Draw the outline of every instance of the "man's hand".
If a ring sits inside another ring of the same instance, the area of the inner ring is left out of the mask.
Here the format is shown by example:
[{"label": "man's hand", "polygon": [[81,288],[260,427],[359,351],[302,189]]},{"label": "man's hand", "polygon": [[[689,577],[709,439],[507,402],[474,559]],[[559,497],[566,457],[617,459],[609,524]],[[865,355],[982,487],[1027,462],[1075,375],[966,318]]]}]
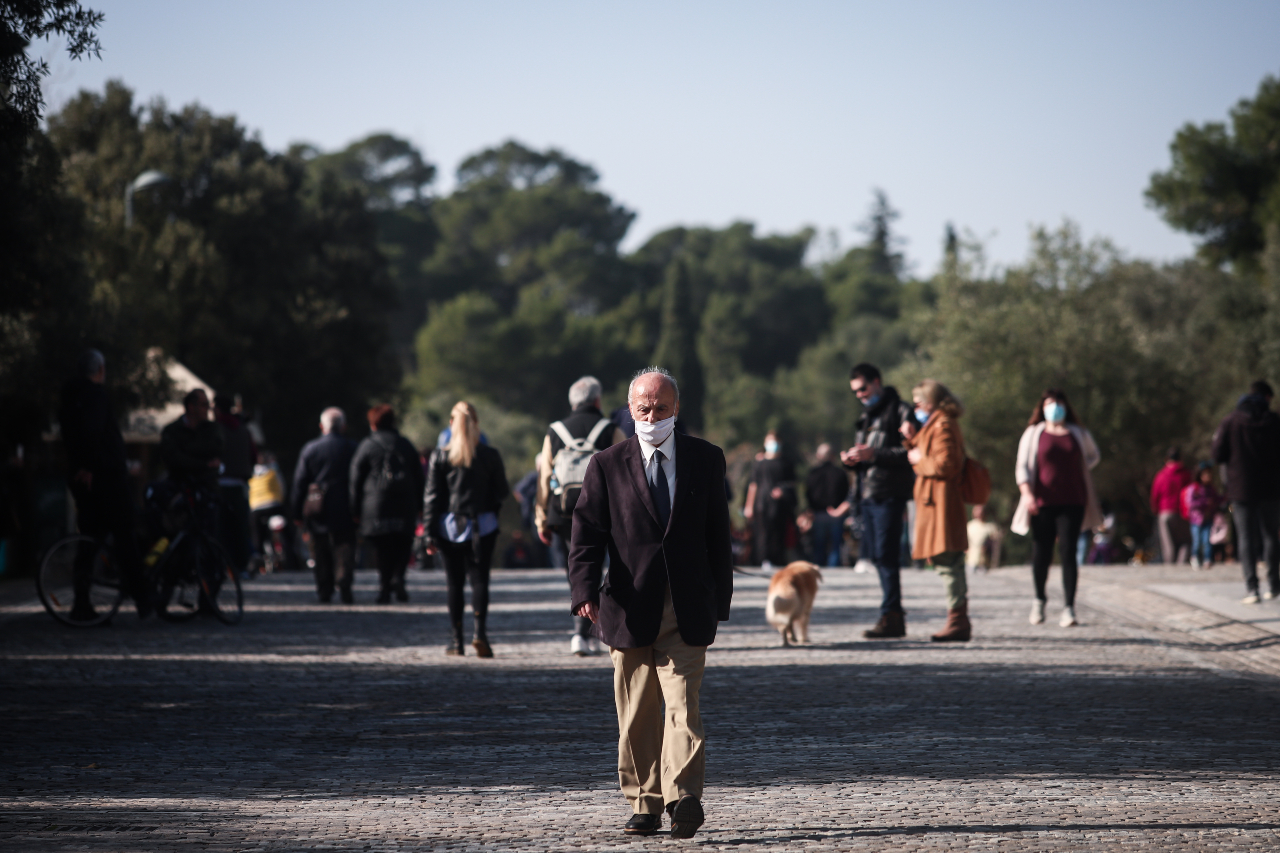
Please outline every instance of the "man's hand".
[{"label": "man's hand", "polygon": [[873,460],[875,452],[874,449],[868,445],[857,445],[841,453],[841,460],[846,464],[850,465]]},{"label": "man's hand", "polygon": [[594,625],[598,620],[598,606],[593,602],[588,601],[579,606],[574,614],[589,619]]},{"label": "man's hand", "polygon": [[73,478],[73,481],[82,485],[87,489],[92,489],[93,476],[91,471],[86,469],[82,469],[77,471]]},{"label": "man's hand", "polygon": [[783,496],[783,489],[780,487],[774,486],[770,494],[772,499],[776,500],[780,500]]},{"label": "man's hand", "polygon": [[552,537],[552,532],[548,529],[539,529],[538,534],[539,539],[544,545],[549,546],[551,545]]},{"label": "man's hand", "polygon": [[908,451],[907,458],[912,465],[918,464],[924,456],[923,451],[919,448],[913,448]]},{"label": "man's hand", "polygon": [[429,555],[434,556],[438,551],[438,544],[434,538],[427,538],[425,541],[425,552]]}]

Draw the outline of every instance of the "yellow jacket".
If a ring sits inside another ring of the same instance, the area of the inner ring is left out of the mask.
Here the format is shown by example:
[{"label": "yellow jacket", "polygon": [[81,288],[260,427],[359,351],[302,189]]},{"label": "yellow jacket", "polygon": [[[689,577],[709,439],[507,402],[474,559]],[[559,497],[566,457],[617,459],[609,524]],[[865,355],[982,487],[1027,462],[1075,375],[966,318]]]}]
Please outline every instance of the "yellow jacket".
[{"label": "yellow jacket", "polygon": [[283,504],[284,492],[283,485],[278,474],[274,469],[268,468],[265,474],[255,476],[249,479],[249,503],[252,510]]}]

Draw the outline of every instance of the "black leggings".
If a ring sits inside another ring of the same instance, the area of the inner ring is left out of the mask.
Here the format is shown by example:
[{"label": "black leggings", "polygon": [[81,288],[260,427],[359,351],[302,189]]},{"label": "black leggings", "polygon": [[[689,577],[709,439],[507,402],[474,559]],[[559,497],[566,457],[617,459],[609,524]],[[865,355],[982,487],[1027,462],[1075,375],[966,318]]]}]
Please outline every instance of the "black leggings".
[{"label": "black leggings", "polygon": [[1065,606],[1073,607],[1077,583],[1077,543],[1080,533],[1085,509],[1083,505],[1043,506],[1036,515],[1031,516],[1031,531],[1033,539],[1033,553],[1032,564],[1036,598],[1042,601],[1047,600],[1046,587],[1055,538],[1058,542],[1061,561]]},{"label": "black leggings", "polygon": [[489,580],[492,558],[497,536],[497,531],[480,538],[477,549],[471,542],[457,543],[442,540],[439,544],[445,568],[448,589],[447,597],[450,620],[455,624],[462,622],[464,611],[464,584],[469,580],[472,592],[472,609],[475,616],[481,619],[486,618],[489,601]]}]

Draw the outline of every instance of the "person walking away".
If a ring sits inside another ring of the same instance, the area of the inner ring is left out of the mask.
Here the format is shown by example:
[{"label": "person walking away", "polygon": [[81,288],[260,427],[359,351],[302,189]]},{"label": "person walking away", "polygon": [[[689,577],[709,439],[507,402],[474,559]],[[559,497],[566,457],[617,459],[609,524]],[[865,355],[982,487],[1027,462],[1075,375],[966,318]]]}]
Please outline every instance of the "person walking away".
[{"label": "person walking away", "polygon": [[763,441],[764,455],[755,462],[745,498],[744,516],[753,526],[756,556],[764,569],[787,565],[787,531],[793,523],[796,503],[794,466],[780,455],[780,444],[776,433],[770,430]]},{"label": "person walking away", "polygon": [[1064,606],[1059,623],[1063,628],[1077,625],[1074,608],[1078,569],[1075,546],[1082,526],[1091,529],[1102,523],[1103,519],[1090,472],[1100,461],[1099,451],[1089,431],[1079,424],[1063,389],[1051,388],[1043,393],[1020,440],[1015,468],[1015,478],[1020,491],[1020,500],[1011,525],[1012,532],[1022,535],[1031,533],[1033,540],[1033,574],[1035,598],[1029,620],[1032,625],[1043,623],[1047,598],[1046,585],[1056,539],[1062,566]]},{"label": "person walking away", "polygon": [[812,531],[812,561],[826,567],[840,566],[844,513],[837,510],[844,502],[849,490],[849,478],[846,471],[832,462],[833,449],[830,444],[823,442],[815,451],[815,465],[806,477],[805,490],[808,507],[813,514]]},{"label": "person walking away", "polygon": [[[253,475],[248,482],[248,498],[253,549],[258,556],[264,556],[264,549],[272,547],[271,540],[270,519],[277,516],[284,517],[287,512],[285,505],[285,487],[273,454],[264,451],[259,453],[259,461],[254,467]],[[284,567],[293,568],[294,558],[290,530],[287,526],[281,533],[284,549]]]},{"label": "person walking away", "polygon": [[980,504],[973,506],[971,519],[966,526],[966,532],[969,545],[966,557],[966,568],[979,572],[984,572],[999,566],[1001,539],[1001,531],[998,525],[988,519],[985,505]]},{"label": "person walking away", "polygon": [[968,642],[972,631],[968,610],[967,587],[964,558],[968,543],[960,481],[965,461],[963,438],[958,422],[964,407],[945,386],[928,378],[915,387],[912,393],[918,430],[908,422],[901,427],[908,458],[915,472],[914,495],[916,510],[913,558],[929,561],[943,581],[946,591],[948,611],[947,623],[942,631],[931,636],[934,642]]},{"label": "person walking away", "polygon": [[350,493],[350,472],[357,445],[345,437],[346,419],[344,410],[329,406],[320,415],[321,436],[304,445],[295,468],[290,503],[295,524],[307,531],[314,561],[314,573],[318,598],[323,603],[330,603],[336,586],[343,604],[353,604],[354,556],[355,529]]},{"label": "person walking away", "polygon": [[424,530],[429,554],[441,553],[447,580],[449,614],[452,632],[446,654],[463,655],[464,588],[469,579],[471,588],[474,635],[472,644],[480,658],[493,657],[486,629],[491,562],[498,533],[498,512],[510,489],[498,450],[479,442],[479,430],[468,403],[459,401],[451,410],[451,438],[448,447],[434,449],[429,462],[424,495]]},{"label": "person walking away", "polygon": [[[602,415],[602,386],[594,376],[582,376],[571,385],[568,394],[571,411],[567,417],[550,425],[545,436],[538,464],[538,484],[534,509],[535,523],[541,543],[550,547],[557,540],[566,550],[571,539],[573,508],[579,496],[582,479],[590,459],[594,454],[624,440],[624,434],[615,421]],[[601,650],[591,631],[591,621],[583,617],[574,617],[574,632],[571,637],[570,652],[577,656],[596,654]],[[567,569],[567,552],[563,558]]]},{"label": "person walking away", "polygon": [[1154,479],[1151,491],[1150,501],[1152,512],[1156,515],[1163,560],[1167,564],[1183,563],[1188,551],[1187,537],[1183,530],[1184,521],[1181,510],[1181,497],[1183,490],[1191,483],[1191,478],[1181,460],[1180,447],[1174,446],[1167,451],[1165,464]]},{"label": "person walking away", "polygon": [[252,476],[257,454],[252,437],[239,415],[234,412],[235,402],[229,395],[216,394],[214,400],[214,420],[223,432],[223,451],[220,456],[223,466],[218,482],[223,508],[222,540],[233,563],[244,577],[249,577],[247,571],[252,550],[252,536],[250,528],[250,508],[248,500],[248,481]]},{"label": "person walking away", "polygon": [[1195,480],[1184,488],[1182,500],[1191,526],[1191,564],[1193,569],[1208,568],[1212,563],[1211,531],[1214,518],[1221,506],[1222,501],[1221,496],[1214,485],[1212,466],[1208,461],[1201,461],[1197,468]]},{"label": "person walking away", "polygon": [[1235,410],[1224,418],[1213,438],[1213,460],[1226,468],[1225,499],[1230,502],[1237,536],[1237,547],[1246,587],[1243,603],[1256,604],[1260,601],[1257,571],[1258,553],[1257,542],[1262,544],[1262,557],[1267,567],[1268,589],[1261,597],[1269,600],[1280,594],[1280,417],[1270,408],[1274,393],[1266,381],[1253,382],[1248,392],[1239,399]]},{"label": "person walking away", "polygon": [[719,623],[730,618],[733,577],[730,517],[724,486],[726,464],[721,448],[675,430],[680,395],[675,379],[663,369],[650,366],[634,377],[627,392],[637,435],[592,457],[574,513],[569,564],[572,613],[590,618],[611,650],[619,731],[617,766],[621,788],[634,813],[623,828],[626,834],[651,835],[660,828],[664,809],[670,818],[672,838],[691,838],[704,820],[705,746],[699,699],[708,646],[714,641]]},{"label": "person walking away", "polygon": [[865,409],[856,424],[855,445],[841,453],[841,461],[856,472],[854,504],[860,508],[862,528],[859,557],[870,561],[877,570],[882,591],[879,622],[862,634],[866,639],[899,638],[906,635],[905,612],[901,602],[900,559],[904,514],[914,488],[914,474],[902,442],[901,426],[915,417],[912,407],[903,402],[893,386],[883,386],[880,372],[873,364],[859,363],[850,370],[850,388]]},{"label": "person walking away", "polygon": [[416,521],[422,506],[424,475],[416,449],[396,429],[396,416],[391,406],[383,404],[370,409],[367,416],[372,433],[359,444],[351,461],[349,479],[349,500],[361,533],[373,548],[378,566],[380,586],[377,604],[388,604],[394,594],[397,601],[406,602],[409,598],[405,585],[405,573],[411,554]]},{"label": "person walking away", "polygon": [[[127,592],[133,600],[139,617],[144,619],[152,610],[150,591],[146,583],[135,531],[135,509],[130,487],[125,445],[105,383],[106,363],[101,351],[90,349],[79,357],[77,374],[65,384],[61,394],[59,420],[70,475],[68,485],[75,501],[77,523],[81,533],[96,538],[112,535],[114,556]],[[89,622],[96,617],[88,595],[92,576],[92,565],[76,565],[71,619]]]}]

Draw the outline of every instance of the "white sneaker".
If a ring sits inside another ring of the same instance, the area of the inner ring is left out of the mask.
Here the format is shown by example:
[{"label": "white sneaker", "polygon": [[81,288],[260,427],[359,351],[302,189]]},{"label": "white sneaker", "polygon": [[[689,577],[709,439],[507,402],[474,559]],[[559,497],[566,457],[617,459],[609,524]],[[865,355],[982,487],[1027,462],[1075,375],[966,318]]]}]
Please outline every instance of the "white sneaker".
[{"label": "white sneaker", "polygon": [[1277,592],[1269,590],[1262,594],[1262,600],[1271,600],[1277,597]]},{"label": "white sneaker", "polygon": [[603,645],[599,639],[593,636],[588,640],[591,655],[599,655],[605,652]]},{"label": "white sneaker", "polygon": [[859,559],[854,566],[854,573],[869,573],[875,571],[875,565],[868,560],[864,559]]},{"label": "white sneaker", "polygon": [[1260,601],[1260,595],[1256,592],[1251,592],[1242,599],[1240,603],[1248,605],[1258,604]]},{"label": "white sneaker", "polygon": [[574,634],[571,639],[570,653],[580,657],[584,657],[591,654],[589,644],[580,635]]},{"label": "white sneaker", "polygon": [[1064,607],[1058,624],[1062,627],[1072,627],[1078,624],[1075,616],[1073,607]]},{"label": "white sneaker", "polygon": [[1045,619],[1045,602],[1041,601],[1037,599],[1033,604],[1029,618],[1029,623],[1033,625],[1038,625],[1044,623]]},{"label": "white sneaker", "polygon": [[1197,556],[1192,556],[1190,563],[1193,570],[1199,570],[1202,564],[1200,558]]}]

